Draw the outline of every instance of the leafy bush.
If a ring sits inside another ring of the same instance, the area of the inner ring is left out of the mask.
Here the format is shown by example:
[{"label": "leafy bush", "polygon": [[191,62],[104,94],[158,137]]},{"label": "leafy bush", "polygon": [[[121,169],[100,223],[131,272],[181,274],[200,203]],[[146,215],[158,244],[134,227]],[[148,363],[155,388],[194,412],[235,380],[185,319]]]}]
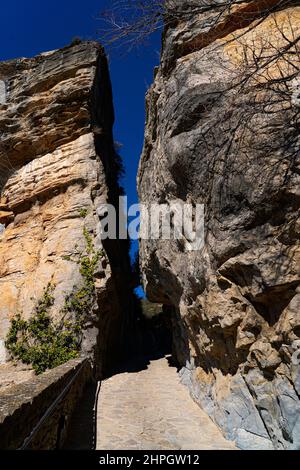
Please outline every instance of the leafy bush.
[{"label": "leafy bush", "polygon": [[8,350],[13,357],[27,364],[31,364],[38,375],[46,370],[57,366],[73,358],[77,357],[80,345],[78,326],[76,321],[75,323],[65,321],[56,324],[49,314],[49,310],[54,302],[54,298],[52,294],[55,286],[49,283],[44,292],[42,298],[38,301],[33,313],[28,321],[22,319],[19,313],[11,322],[11,326],[5,343]]},{"label": "leafy bush", "polygon": [[[79,270],[82,277],[82,285],[73,287],[72,292],[66,296],[64,306],[61,312],[62,321],[56,322],[52,319],[49,312],[54,303],[53,293],[55,286],[49,283],[45,289],[42,297],[37,303],[29,320],[24,320],[19,313],[12,321],[5,344],[12,357],[32,366],[38,374],[64,363],[78,356],[80,350],[82,338],[82,330],[85,319],[92,309],[95,299],[94,272],[99,259],[104,253],[94,250],[93,239],[85,227],[83,233],[85,240],[85,252],[76,254],[76,262],[80,265]],[[65,260],[73,261],[71,257],[64,257]],[[72,317],[66,321],[66,316]]]}]

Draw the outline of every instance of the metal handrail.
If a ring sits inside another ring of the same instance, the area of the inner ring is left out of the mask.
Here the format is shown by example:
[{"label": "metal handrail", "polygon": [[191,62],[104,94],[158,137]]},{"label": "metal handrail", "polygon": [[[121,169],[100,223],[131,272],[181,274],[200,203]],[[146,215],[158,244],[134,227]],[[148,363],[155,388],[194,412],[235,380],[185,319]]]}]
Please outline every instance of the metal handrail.
[{"label": "metal handrail", "polygon": [[98,403],[99,395],[102,383],[102,381],[98,381],[95,395],[95,399],[93,409],[93,450],[96,450],[97,444],[97,417]]},{"label": "metal handrail", "polygon": [[86,363],[86,361],[84,361],[79,368],[72,378],[67,384],[62,391],[54,401],[47,409],[36,425],[34,427],[31,432],[24,440],[21,446],[16,450],[25,450],[31,442],[49,416],[51,416],[57,405],[64,397],[76,379]]}]

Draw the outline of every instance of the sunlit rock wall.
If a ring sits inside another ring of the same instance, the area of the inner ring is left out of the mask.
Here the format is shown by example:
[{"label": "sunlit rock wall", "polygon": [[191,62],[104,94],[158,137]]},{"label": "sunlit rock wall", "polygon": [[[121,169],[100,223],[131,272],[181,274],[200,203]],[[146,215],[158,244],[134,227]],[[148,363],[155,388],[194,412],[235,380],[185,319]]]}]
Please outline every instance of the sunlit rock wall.
[{"label": "sunlit rock wall", "polygon": [[[119,193],[116,157],[113,146],[112,127],[114,118],[111,88],[107,64],[103,49],[96,42],[84,42],[79,44],[39,55],[32,59],[21,59],[0,63],[0,221],[1,225],[0,236],[0,362],[9,359],[5,353],[4,341],[12,318],[18,311],[28,318],[48,283],[55,285],[55,303],[52,309],[52,316],[58,320],[66,297],[81,280],[78,264],[74,260],[85,247],[84,228],[90,233],[96,250],[103,250],[94,275],[98,298],[86,321],[82,348],[84,352],[98,357],[97,366],[101,369],[104,361],[113,359],[114,349],[119,347],[119,335],[126,317],[130,294],[123,299],[121,290],[116,288],[115,269],[122,278],[126,290],[129,267],[127,247],[121,247],[118,241],[107,250],[102,246],[97,208],[101,203],[108,202]],[[114,265],[109,261],[112,256]]]}]

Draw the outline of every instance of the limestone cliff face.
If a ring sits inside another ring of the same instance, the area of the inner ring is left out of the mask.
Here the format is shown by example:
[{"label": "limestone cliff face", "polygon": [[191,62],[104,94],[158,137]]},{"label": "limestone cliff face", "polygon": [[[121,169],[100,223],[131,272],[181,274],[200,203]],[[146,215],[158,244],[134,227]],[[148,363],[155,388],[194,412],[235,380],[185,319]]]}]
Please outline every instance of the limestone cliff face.
[{"label": "limestone cliff face", "polygon": [[[200,251],[188,251],[185,241],[142,241],[140,252],[145,289],[150,300],[164,304],[166,309],[173,312],[174,348],[182,367],[182,376],[193,397],[208,413],[230,439],[234,439],[241,448],[300,448],[300,372],[299,368],[300,316],[299,182],[300,139],[299,134],[299,55],[300,7],[295,5],[279,9],[278,4],[294,2],[261,1],[233,2],[232,8],[224,7],[228,2],[218,1],[215,8],[190,16],[186,15],[165,31],[161,64],[147,98],[148,113],[144,149],[140,164],[138,179],[139,194],[142,203],[180,201],[205,204],[205,247]],[[187,1],[181,4],[185,10],[202,2]]]},{"label": "limestone cliff face", "polygon": [[[83,352],[97,355],[99,368],[103,369],[119,347],[119,335],[124,326],[129,308],[130,296],[124,294],[128,285],[129,262],[127,248],[116,241],[113,246],[103,247],[101,242],[99,220],[96,211],[99,204],[114,201],[120,192],[117,181],[118,161],[113,148],[112,127],[114,118],[111,88],[107,64],[103,50],[96,42],[86,42],[39,55],[32,59],[19,59],[0,64],[0,186],[1,196],[0,219],[1,226],[0,245],[0,326],[1,362],[7,360],[4,344],[11,318],[19,311],[27,318],[49,282],[55,286],[52,316],[57,317],[67,295],[81,280],[78,264],[71,259],[85,246],[84,227],[91,236],[95,249],[104,251],[95,272],[97,297],[94,308],[86,322],[83,343]],[[118,288],[121,275],[123,290]]]}]

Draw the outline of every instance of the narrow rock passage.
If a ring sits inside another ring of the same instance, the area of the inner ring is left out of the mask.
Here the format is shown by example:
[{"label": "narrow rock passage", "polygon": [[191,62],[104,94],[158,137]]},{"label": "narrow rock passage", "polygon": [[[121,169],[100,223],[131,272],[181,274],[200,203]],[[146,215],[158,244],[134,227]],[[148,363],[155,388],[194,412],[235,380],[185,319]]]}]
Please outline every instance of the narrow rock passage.
[{"label": "narrow rock passage", "polygon": [[162,450],[189,449],[198,450],[235,449],[234,444],[226,440],[218,429],[208,417],[192,400],[185,386],[181,384],[175,367],[170,367],[167,358],[151,361],[147,369],[136,372],[127,372],[118,374],[102,382],[99,397],[97,413],[97,449],[102,450],[106,449],[111,450]]}]

